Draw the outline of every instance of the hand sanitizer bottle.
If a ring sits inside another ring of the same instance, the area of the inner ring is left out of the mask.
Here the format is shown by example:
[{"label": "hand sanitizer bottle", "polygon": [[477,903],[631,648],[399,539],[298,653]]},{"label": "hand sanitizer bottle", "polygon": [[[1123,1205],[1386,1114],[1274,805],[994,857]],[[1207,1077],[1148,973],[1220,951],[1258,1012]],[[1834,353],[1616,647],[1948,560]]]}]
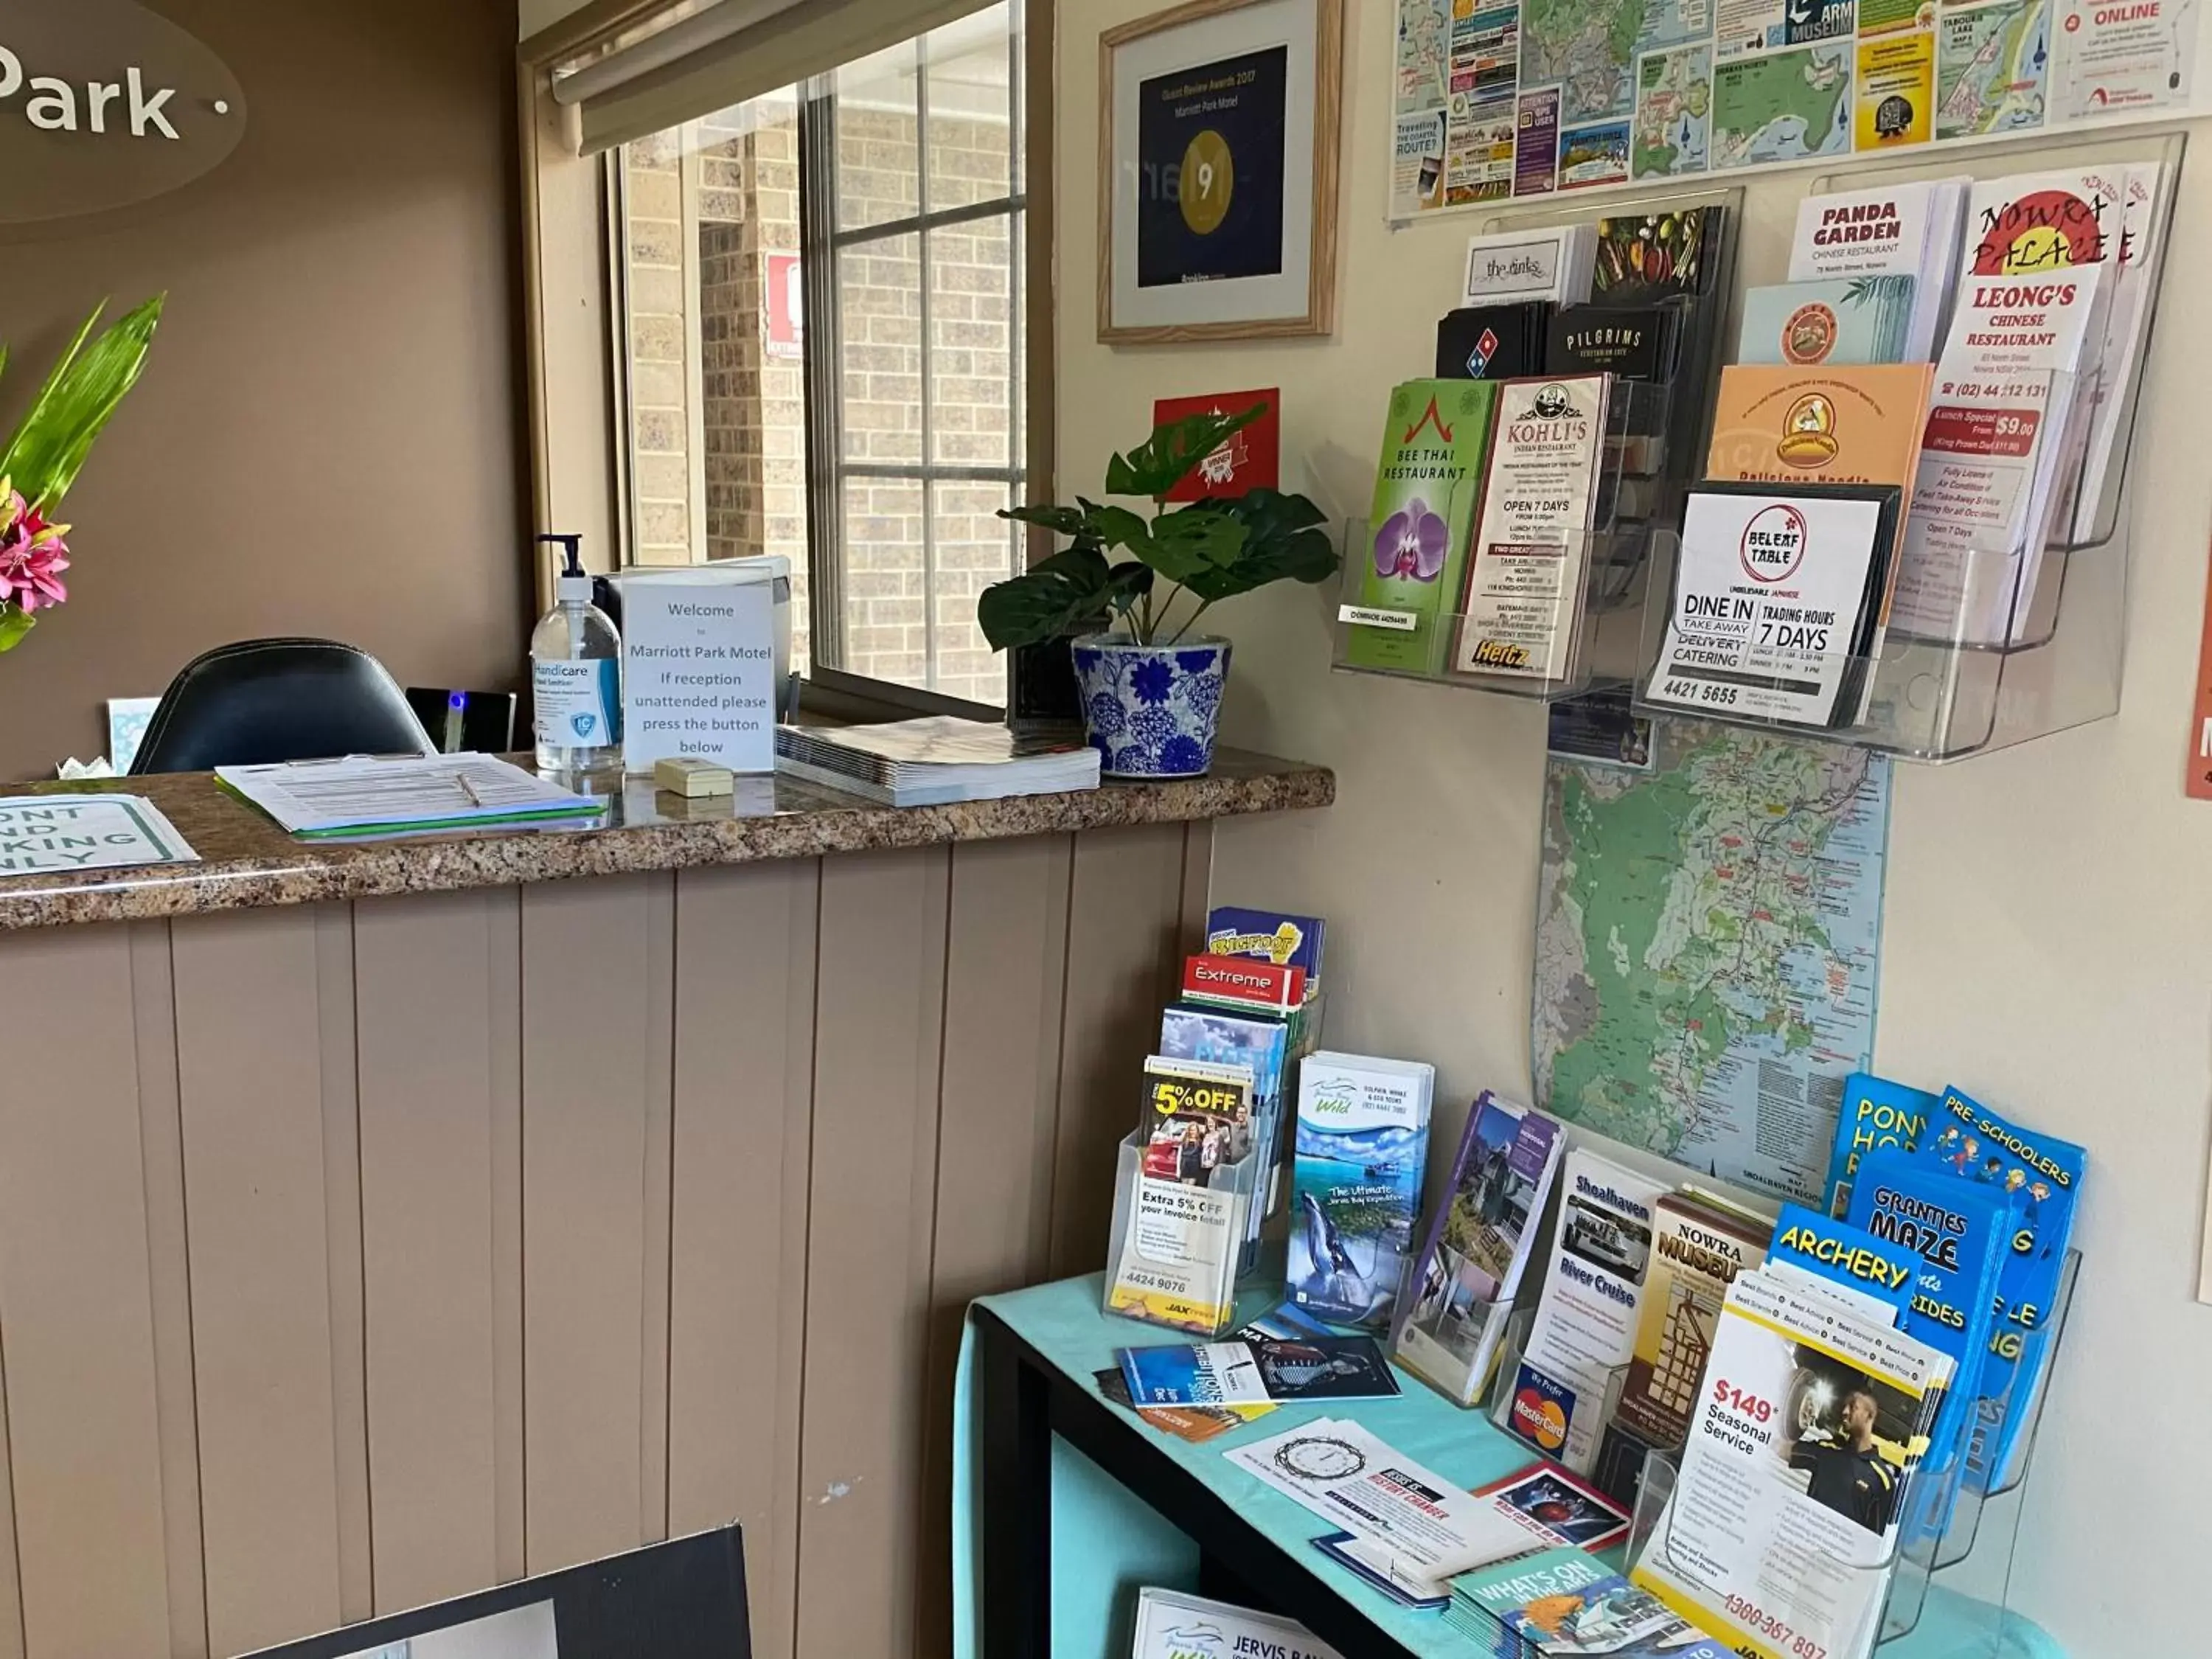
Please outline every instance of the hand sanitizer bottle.
[{"label": "hand sanitizer bottle", "polygon": [[542,770],[578,775],[619,768],[622,761],[621,641],[609,617],[592,603],[592,578],[580,568],[579,535],[545,535],[536,540],[563,548],[565,563],[556,581],[556,604],[538,623],[531,640],[537,764]]}]

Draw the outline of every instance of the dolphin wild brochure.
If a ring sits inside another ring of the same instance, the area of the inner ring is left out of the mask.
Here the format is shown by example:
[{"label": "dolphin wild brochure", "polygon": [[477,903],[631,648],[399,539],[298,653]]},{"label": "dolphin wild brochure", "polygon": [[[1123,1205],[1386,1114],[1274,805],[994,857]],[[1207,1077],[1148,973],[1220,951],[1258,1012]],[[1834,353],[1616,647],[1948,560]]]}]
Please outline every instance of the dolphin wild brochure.
[{"label": "dolphin wild brochure", "polygon": [[1300,1067],[1287,1274],[1289,1299],[1303,1311],[1334,1324],[1378,1330],[1387,1327],[1404,1273],[1419,1211],[1434,1080],[1434,1068],[1426,1063],[1318,1051],[1306,1058]]}]

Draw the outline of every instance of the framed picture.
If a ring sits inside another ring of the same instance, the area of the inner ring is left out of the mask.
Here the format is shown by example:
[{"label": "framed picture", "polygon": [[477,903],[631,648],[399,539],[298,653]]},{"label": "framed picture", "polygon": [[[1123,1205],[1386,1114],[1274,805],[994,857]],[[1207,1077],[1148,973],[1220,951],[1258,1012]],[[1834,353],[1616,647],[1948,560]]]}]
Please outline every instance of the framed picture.
[{"label": "framed picture", "polygon": [[1343,27],[1342,0],[1192,0],[1101,34],[1098,338],[1106,343],[1141,343],[1326,334],[1333,330]]}]

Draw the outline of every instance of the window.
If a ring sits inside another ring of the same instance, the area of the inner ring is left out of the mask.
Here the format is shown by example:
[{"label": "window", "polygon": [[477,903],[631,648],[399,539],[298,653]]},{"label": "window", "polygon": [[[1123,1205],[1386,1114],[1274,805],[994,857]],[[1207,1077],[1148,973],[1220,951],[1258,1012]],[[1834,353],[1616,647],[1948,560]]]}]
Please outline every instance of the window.
[{"label": "window", "polygon": [[994,706],[1005,701],[1005,665],[975,627],[975,596],[1016,568],[1018,528],[995,514],[1021,498],[1025,468],[1022,41],[1017,6],[1003,3],[808,82],[620,147],[614,163],[618,377],[625,391],[623,446],[631,562],[672,565],[766,553],[789,556],[794,569],[794,634],[800,665]]}]

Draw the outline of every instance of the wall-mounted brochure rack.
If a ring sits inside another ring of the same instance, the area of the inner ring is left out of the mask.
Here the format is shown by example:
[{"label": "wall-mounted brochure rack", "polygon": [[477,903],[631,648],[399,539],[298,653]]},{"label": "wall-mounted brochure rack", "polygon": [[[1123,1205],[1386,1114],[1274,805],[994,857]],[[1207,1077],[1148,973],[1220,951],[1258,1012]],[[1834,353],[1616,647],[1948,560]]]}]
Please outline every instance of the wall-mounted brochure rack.
[{"label": "wall-mounted brochure rack", "polygon": [[[1695,687],[1696,702],[1653,695],[1677,601],[1670,557],[1679,556],[1680,542],[1657,543],[1643,584],[1643,637],[1633,682],[1638,712],[1657,715],[1695,715],[1840,742],[1929,763],[1950,762],[2109,717],[2118,713],[2123,675],[2130,532],[2129,459],[2163,272],[2163,234],[2136,252],[2145,264],[2143,358],[2119,386],[2115,365],[2074,392],[2094,407],[2110,397],[2122,400],[2109,445],[2085,445],[2055,483],[2050,531],[2038,550],[1971,533],[1940,546],[1923,534],[1903,548],[1887,632],[1869,655],[1804,649],[1762,662],[1759,673],[1711,677]],[[1983,163],[1992,175],[2159,161],[2164,164],[2154,225],[2170,228],[2186,139],[2175,133],[2005,153]],[[1845,686],[1871,686],[1857,719],[1825,729],[1741,707],[1776,684],[1823,684],[1838,678]],[[1815,181],[1816,192],[1957,172],[1957,161],[1842,173]]]},{"label": "wall-mounted brochure rack", "polygon": [[[1905,1510],[1893,1540],[1850,1561],[1813,1552],[1798,1540],[1791,1559],[1797,1583],[1763,1583],[1759,1614],[1770,1620],[1769,1632],[1788,1626],[1793,1594],[1826,1606],[1863,1604],[1874,1609],[1872,1650],[1877,1652],[1941,1617],[1946,1659],[1995,1659],[2015,1650],[2008,1639],[2021,1615],[2010,1606],[2020,1505],[2039,1429],[2046,1387],[2029,1398],[1984,1402],[1984,1422],[2016,1409],[2030,1414],[2015,1445],[2009,1471],[1992,1468],[1981,1432],[1942,1470],[1917,1469],[1899,1494]],[[1678,1533],[1673,1519],[1680,1478],[1678,1455],[1655,1449],[1644,1460],[1626,1557],[1632,1565],[1648,1565],[1678,1588],[1711,1584],[1709,1568],[1687,1532]],[[2027,1340],[2049,1348],[2043,1366],[2016,1368],[2015,1379],[2033,1370],[2047,1381],[2071,1304],[2081,1258],[2069,1251],[2051,1319]]]},{"label": "wall-mounted brochure rack", "polygon": [[[1610,382],[1601,477],[1587,523],[1523,550],[1532,556],[1485,568],[1473,549],[1452,592],[1421,592],[1419,582],[1391,575],[1396,549],[1388,526],[1356,521],[1346,528],[1333,665],[1347,672],[1385,674],[1547,701],[1579,695],[1598,683],[1626,681],[1635,672],[1642,605],[1654,541],[1671,536],[1680,522],[1682,491],[1700,471],[1719,366],[1726,353],[1744,191],[1739,187],[1650,196],[1623,213],[1538,211],[1500,214],[1481,222],[1482,232],[1613,219],[1664,221],[1694,207],[1725,210],[1725,228],[1704,246],[1708,270],[1700,291],[1639,301],[1672,313],[1673,356],[1664,380]],[[1511,639],[1529,641],[1525,660],[1514,661],[1491,611],[1480,638],[1469,644],[1468,617],[1485,600],[1474,584],[1486,577],[1493,607],[1504,589],[1512,607]]]}]

